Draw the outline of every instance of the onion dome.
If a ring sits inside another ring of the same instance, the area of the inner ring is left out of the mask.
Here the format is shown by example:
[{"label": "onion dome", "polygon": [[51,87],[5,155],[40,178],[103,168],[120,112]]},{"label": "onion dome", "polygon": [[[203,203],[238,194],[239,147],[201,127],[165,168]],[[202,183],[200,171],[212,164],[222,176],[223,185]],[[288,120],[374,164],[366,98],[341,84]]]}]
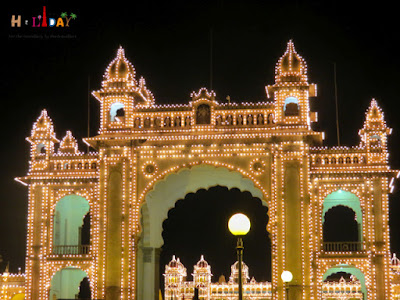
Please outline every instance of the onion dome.
[{"label": "onion dome", "polygon": [[395,253],[393,253],[393,257],[391,259],[391,266],[393,267],[400,268],[400,260],[397,258]]},{"label": "onion dome", "polygon": [[65,136],[62,140],[60,144],[60,147],[58,151],[60,153],[74,154],[78,154],[79,153],[78,149],[78,145],[76,140],[72,135],[71,131],[67,131],[66,135]]},{"label": "onion dome", "polygon": [[[126,101],[133,101],[133,106],[136,107],[140,106],[145,107],[153,106],[155,102],[154,95],[147,89],[145,80],[141,76],[139,83],[137,82],[135,69],[131,62],[125,57],[125,52],[123,48],[119,47],[117,55],[108,66],[103,77],[102,85],[101,89],[92,93],[97,100],[101,102],[108,102],[111,97],[126,99]],[[126,105],[127,108],[130,105]]]},{"label": "onion dome", "polygon": [[184,268],[183,264],[181,263],[179,258],[176,259],[175,255],[173,255],[172,259],[167,266],[170,268]]},{"label": "onion dome", "polygon": [[283,56],[279,59],[275,69],[275,82],[307,82],[307,68],[305,60],[296,52],[294,45],[291,39],[287,45],[287,49]]},{"label": "onion dome", "polygon": [[207,268],[209,266],[207,262],[207,261],[204,260],[204,256],[202,254],[201,257],[199,261],[197,262],[196,266],[199,268]]},{"label": "onion dome", "polygon": [[115,59],[111,62],[106,70],[104,77],[108,80],[117,81],[129,81],[134,82],[135,80],[135,71],[134,67],[131,63],[125,56],[125,52],[123,48],[120,46],[117,52],[117,55]]}]

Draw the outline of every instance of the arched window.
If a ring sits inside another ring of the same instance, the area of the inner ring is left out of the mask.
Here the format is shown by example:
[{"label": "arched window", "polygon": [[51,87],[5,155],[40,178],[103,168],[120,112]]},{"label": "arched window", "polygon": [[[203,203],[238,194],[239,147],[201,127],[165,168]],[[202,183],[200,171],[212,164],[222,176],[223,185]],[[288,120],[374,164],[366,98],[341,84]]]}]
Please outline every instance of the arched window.
[{"label": "arched window", "polygon": [[[82,233],[85,223],[84,221],[86,216],[89,212],[90,208],[88,201],[84,198],[77,195],[71,194],[60,199],[55,206],[53,230],[53,252],[60,255],[79,254],[87,254],[87,247],[83,247],[82,238],[86,235]],[[90,228],[86,230],[90,232]],[[86,245],[89,245],[88,240]]]},{"label": "arched window", "polygon": [[330,194],[324,199],[322,209],[323,238],[325,251],[357,251],[361,250],[362,235],[363,227],[361,204],[359,198],[354,194],[350,192],[340,189]]},{"label": "arched window", "polygon": [[218,115],[216,119],[216,124],[217,126],[222,125],[223,120],[221,115]]},{"label": "arched window", "polygon": [[77,299],[77,295],[79,299],[91,299],[91,294],[89,282],[88,278],[88,274],[84,271],[78,268],[72,267],[67,267],[60,270],[55,273],[51,280],[50,287],[50,295],[49,299]]},{"label": "arched window", "polygon": [[359,161],[358,157],[354,157],[353,159],[353,163],[356,164],[360,163],[359,162]]},{"label": "arched window", "polygon": [[329,158],[325,157],[324,159],[324,163],[327,164],[329,164]]},{"label": "arched window", "polygon": [[85,163],[84,167],[85,169],[89,169],[89,163]]},{"label": "arched window", "polygon": [[340,163],[338,164],[343,164],[344,162],[344,161],[343,157],[339,157],[338,162]]},{"label": "arched window", "polygon": [[346,164],[351,164],[351,158],[350,157],[346,157]]},{"label": "arched window", "polygon": [[284,112],[285,116],[298,116],[299,114],[299,107],[298,100],[296,97],[290,96],[285,99],[284,108]]},{"label": "arched window", "polygon": [[95,162],[94,161],[91,165],[92,170],[93,169],[96,169],[97,166]]},{"label": "arched window", "polygon": [[124,105],[121,103],[117,102],[113,104],[112,104],[110,108],[110,121],[112,122],[117,121],[121,122],[124,121],[125,116]]},{"label": "arched window", "polygon": [[331,162],[332,164],[336,164],[336,158],[334,157],[332,157]]},{"label": "arched window", "polygon": [[78,169],[82,169],[82,163],[78,163]]},{"label": "arched window", "polygon": [[46,148],[44,144],[42,143],[41,143],[37,145],[36,150],[36,154],[45,154],[46,152]]}]

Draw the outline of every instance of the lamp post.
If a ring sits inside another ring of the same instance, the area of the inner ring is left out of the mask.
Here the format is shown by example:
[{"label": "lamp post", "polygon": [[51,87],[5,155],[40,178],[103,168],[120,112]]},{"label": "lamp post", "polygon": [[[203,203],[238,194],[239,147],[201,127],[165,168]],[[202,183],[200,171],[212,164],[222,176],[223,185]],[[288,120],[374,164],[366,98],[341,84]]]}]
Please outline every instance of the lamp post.
[{"label": "lamp post", "polygon": [[283,271],[281,275],[281,278],[285,284],[286,290],[286,299],[289,300],[289,290],[288,283],[292,281],[293,277],[292,273],[291,272],[286,270],[287,271]]},{"label": "lamp post", "polygon": [[237,248],[238,268],[238,289],[239,295],[238,293],[239,300],[243,300],[243,290],[242,275],[242,271],[243,249],[244,250],[242,237],[248,233],[250,229],[251,224],[249,219],[245,214],[237,213],[230,218],[228,224],[229,231],[234,235],[237,236],[237,243],[236,250]]}]

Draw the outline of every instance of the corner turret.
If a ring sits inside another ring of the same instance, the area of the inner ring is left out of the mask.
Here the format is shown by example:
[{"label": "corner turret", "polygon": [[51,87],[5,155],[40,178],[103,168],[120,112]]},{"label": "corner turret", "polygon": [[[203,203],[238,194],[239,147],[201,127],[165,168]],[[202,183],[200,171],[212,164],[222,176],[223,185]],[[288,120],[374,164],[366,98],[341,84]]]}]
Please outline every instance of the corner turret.
[{"label": "corner turret", "polygon": [[31,163],[30,170],[37,169],[39,170],[47,167],[50,156],[54,154],[54,149],[55,143],[59,143],[59,140],[56,138],[52,121],[48,115],[47,111],[44,109],[41,113],[37,120],[34,124],[31,132],[31,136],[25,139],[31,144]]},{"label": "corner turret", "polygon": [[316,84],[308,84],[307,67],[305,60],[296,52],[293,41],[291,39],[287,45],[287,49],[281,58],[277,62],[275,70],[275,84],[271,86],[266,86],[267,97],[272,97],[275,101],[275,119],[278,126],[293,125],[304,125],[310,128],[310,123],[318,120],[315,112],[310,112],[309,101],[309,97],[316,96]]}]

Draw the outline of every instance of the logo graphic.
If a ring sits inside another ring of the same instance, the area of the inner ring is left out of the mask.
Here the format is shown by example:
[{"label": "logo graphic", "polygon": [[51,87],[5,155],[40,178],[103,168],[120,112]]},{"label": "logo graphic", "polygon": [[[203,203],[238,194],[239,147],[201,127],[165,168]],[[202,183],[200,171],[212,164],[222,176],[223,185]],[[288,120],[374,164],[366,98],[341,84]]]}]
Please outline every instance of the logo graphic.
[{"label": "logo graphic", "polygon": [[[69,27],[71,20],[77,19],[77,15],[73,13],[62,12],[59,17],[47,17],[46,10],[46,6],[43,6],[43,11],[42,15],[33,16],[31,22],[28,18],[24,20],[24,25],[27,26],[31,25],[31,27]],[[22,27],[22,15],[11,15],[11,27]]]}]

